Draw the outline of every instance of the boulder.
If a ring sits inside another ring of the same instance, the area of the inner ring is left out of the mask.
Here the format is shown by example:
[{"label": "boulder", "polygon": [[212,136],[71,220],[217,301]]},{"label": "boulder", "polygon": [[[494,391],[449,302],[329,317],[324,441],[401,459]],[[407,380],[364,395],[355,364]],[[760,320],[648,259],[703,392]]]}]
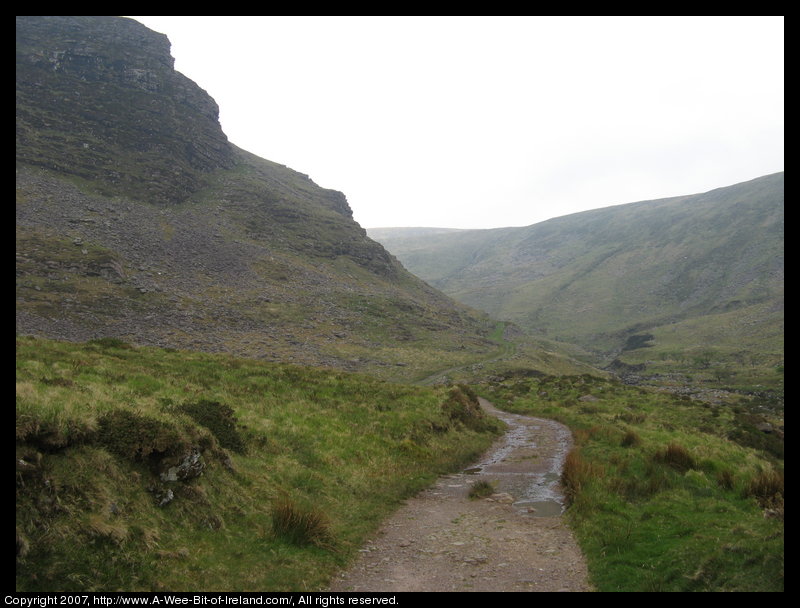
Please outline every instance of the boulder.
[{"label": "boulder", "polygon": [[165,458],[161,464],[161,472],[159,476],[162,481],[167,482],[183,481],[195,478],[200,476],[205,468],[205,463],[198,448],[192,447],[189,452],[180,458],[178,462],[175,462],[175,458]]}]

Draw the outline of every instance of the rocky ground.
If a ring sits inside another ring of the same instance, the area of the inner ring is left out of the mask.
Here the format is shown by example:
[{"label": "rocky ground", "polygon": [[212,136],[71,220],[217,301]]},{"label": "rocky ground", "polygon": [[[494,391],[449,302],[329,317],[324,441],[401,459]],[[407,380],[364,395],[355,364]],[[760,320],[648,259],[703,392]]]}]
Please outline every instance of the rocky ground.
[{"label": "rocky ground", "polygon": [[[287,277],[271,282],[258,274],[257,261],[269,256],[268,247],[240,235],[241,227],[217,206],[210,204],[167,207],[139,204],[121,198],[90,195],[69,184],[41,172],[22,167],[16,172],[19,201],[17,205],[17,332],[80,342],[107,335],[144,345],[230,352],[245,356],[348,368],[347,363],[319,354],[319,344],[337,340],[330,330],[320,338],[316,325],[344,328],[347,315],[356,315],[326,300],[335,298],[338,287],[326,273],[287,267]],[[113,260],[97,270],[73,259],[87,256],[89,244],[101,247]],[[304,331],[318,336],[315,343],[308,343]],[[87,278],[92,281],[97,296],[86,287]],[[275,252],[276,259],[289,254]]]},{"label": "rocky ground", "polygon": [[[349,571],[342,573],[332,584],[331,591],[547,591],[590,591],[585,560],[570,531],[561,517],[563,500],[558,487],[559,472],[571,441],[569,430],[553,421],[501,413],[482,400],[484,408],[501,417],[509,426],[509,430],[478,463],[461,473],[443,477],[433,486],[407,502],[361,550],[361,556]],[[468,496],[471,486],[480,481],[490,481],[496,490],[488,497],[472,499]]]}]

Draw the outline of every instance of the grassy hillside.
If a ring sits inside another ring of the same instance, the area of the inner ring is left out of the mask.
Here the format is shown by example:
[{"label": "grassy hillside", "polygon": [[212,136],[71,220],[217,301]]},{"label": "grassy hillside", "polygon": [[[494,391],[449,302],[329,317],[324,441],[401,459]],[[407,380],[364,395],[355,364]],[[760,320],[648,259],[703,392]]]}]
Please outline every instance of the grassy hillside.
[{"label": "grassy hillside", "polygon": [[574,345],[564,344],[526,334],[513,324],[498,322],[489,337],[496,345],[496,350],[481,360],[462,365],[440,369],[428,376],[418,379],[417,383],[425,385],[440,383],[450,383],[479,384],[491,379],[501,378],[552,375],[573,375],[586,374],[601,377],[608,377],[607,373],[579,360],[587,355]]},{"label": "grassy hillside", "polygon": [[620,354],[618,361],[624,361],[621,373],[645,379],[654,379],[665,385],[681,386],[686,384],[731,387],[748,392],[757,392],[767,388],[782,395],[784,383],[784,317],[782,301],[751,305],[728,312],[708,315],[657,327],[641,336],[650,338],[640,347],[627,350]]},{"label": "grassy hillside", "polygon": [[[783,225],[784,175],[780,173],[703,194],[623,205],[562,217],[526,227],[413,236],[383,232],[380,240],[413,272],[460,301],[516,323],[533,333],[593,350],[606,364],[618,357],[624,364],[649,364],[652,355],[663,363],[671,358],[689,360],[706,347],[718,348],[719,369],[741,385],[772,382],[783,357]],[[736,363],[750,353],[758,365]]]},{"label": "grassy hillside", "polygon": [[[219,172],[213,185],[180,204],[165,209],[118,197],[111,199],[88,193],[51,173],[27,168],[17,172],[17,328],[20,332],[79,341],[113,336],[138,344],[228,352],[256,358],[370,371],[388,378],[417,378],[443,367],[481,359],[496,348],[487,336],[494,324],[485,316],[456,303],[411,275],[378,245],[368,239],[352,220],[322,206],[316,198],[326,193],[298,173],[241,152],[238,168]],[[285,194],[272,185],[282,183]]]},{"label": "grassy hillside", "polygon": [[[599,591],[784,591],[784,476],[782,423],[783,409],[770,401],[743,399],[733,407],[719,407],[594,377],[580,376],[515,379],[481,389],[498,405],[513,412],[542,416],[562,421],[572,428],[577,444],[567,458],[562,479],[570,502],[567,517],[588,559],[591,579]],[[770,433],[764,433],[765,423],[774,425]]]},{"label": "grassy hillside", "polygon": [[109,338],[81,345],[22,337],[17,340],[16,483],[17,591],[69,590],[274,591],[323,589],[332,574],[354,556],[364,539],[401,500],[429,484],[438,475],[467,463],[487,447],[499,429],[495,421],[483,417],[468,389],[401,386],[365,376],[193,352],[133,347]]}]

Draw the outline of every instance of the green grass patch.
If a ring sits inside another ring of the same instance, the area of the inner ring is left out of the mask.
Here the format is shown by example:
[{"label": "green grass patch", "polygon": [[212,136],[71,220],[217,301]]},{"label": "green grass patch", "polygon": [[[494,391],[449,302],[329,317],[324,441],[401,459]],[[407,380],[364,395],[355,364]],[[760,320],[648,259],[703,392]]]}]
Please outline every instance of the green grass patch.
[{"label": "green grass patch", "polygon": [[500,427],[472,410],[467,387],[419,387],[396,384],[357,374],[277,364],[205,353],[133,347],[112,342],[77,344],[18,337],[16,368],[16,518],[18,591],[164,590],[311,591],[325,589],[331,576],[353,559],[364,541],[400,502],[430,484],[439,474],[454,471],[474,460],[491,444]]},{"label": "green grass patch", "polygon": [[566,458],[562,480],[568,503],[567,518],[587,556],[592,582],[600,591],[783,591],[784,585],[783,502],[784,492],[783,461],[774,445],[755,447],[741,421],[744,412],[754,416],[745,399],[736,405],[714,406],[660,392],[649,391],[590,376],[519,378],[493,385],[486,393],[497,405],[514,412],[555,418],[567,424],[573,431],[575,446]]}]

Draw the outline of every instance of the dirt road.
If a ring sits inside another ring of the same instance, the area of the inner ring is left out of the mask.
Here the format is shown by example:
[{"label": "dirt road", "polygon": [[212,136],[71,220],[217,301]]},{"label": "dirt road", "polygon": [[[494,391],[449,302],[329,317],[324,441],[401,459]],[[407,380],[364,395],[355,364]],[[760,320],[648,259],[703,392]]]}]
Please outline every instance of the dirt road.
[{"label": "dirt road", "polygon": [[[571,442],[570,431],[557,422],[499,412],[483,399],[482,407],[507,422],[509,430],[478,463],[463,472],[441,478],[436,484],[408,501],[361,551],[361,556],[354,566],[334,581],[330,591],[590,591],[584,559],[571,533],[561,518],[563,500],[558,485],[563,460]],[[468,493],[472,484],[483,479],[495,484],[495,493],[488,498],[470,499]]]}]

